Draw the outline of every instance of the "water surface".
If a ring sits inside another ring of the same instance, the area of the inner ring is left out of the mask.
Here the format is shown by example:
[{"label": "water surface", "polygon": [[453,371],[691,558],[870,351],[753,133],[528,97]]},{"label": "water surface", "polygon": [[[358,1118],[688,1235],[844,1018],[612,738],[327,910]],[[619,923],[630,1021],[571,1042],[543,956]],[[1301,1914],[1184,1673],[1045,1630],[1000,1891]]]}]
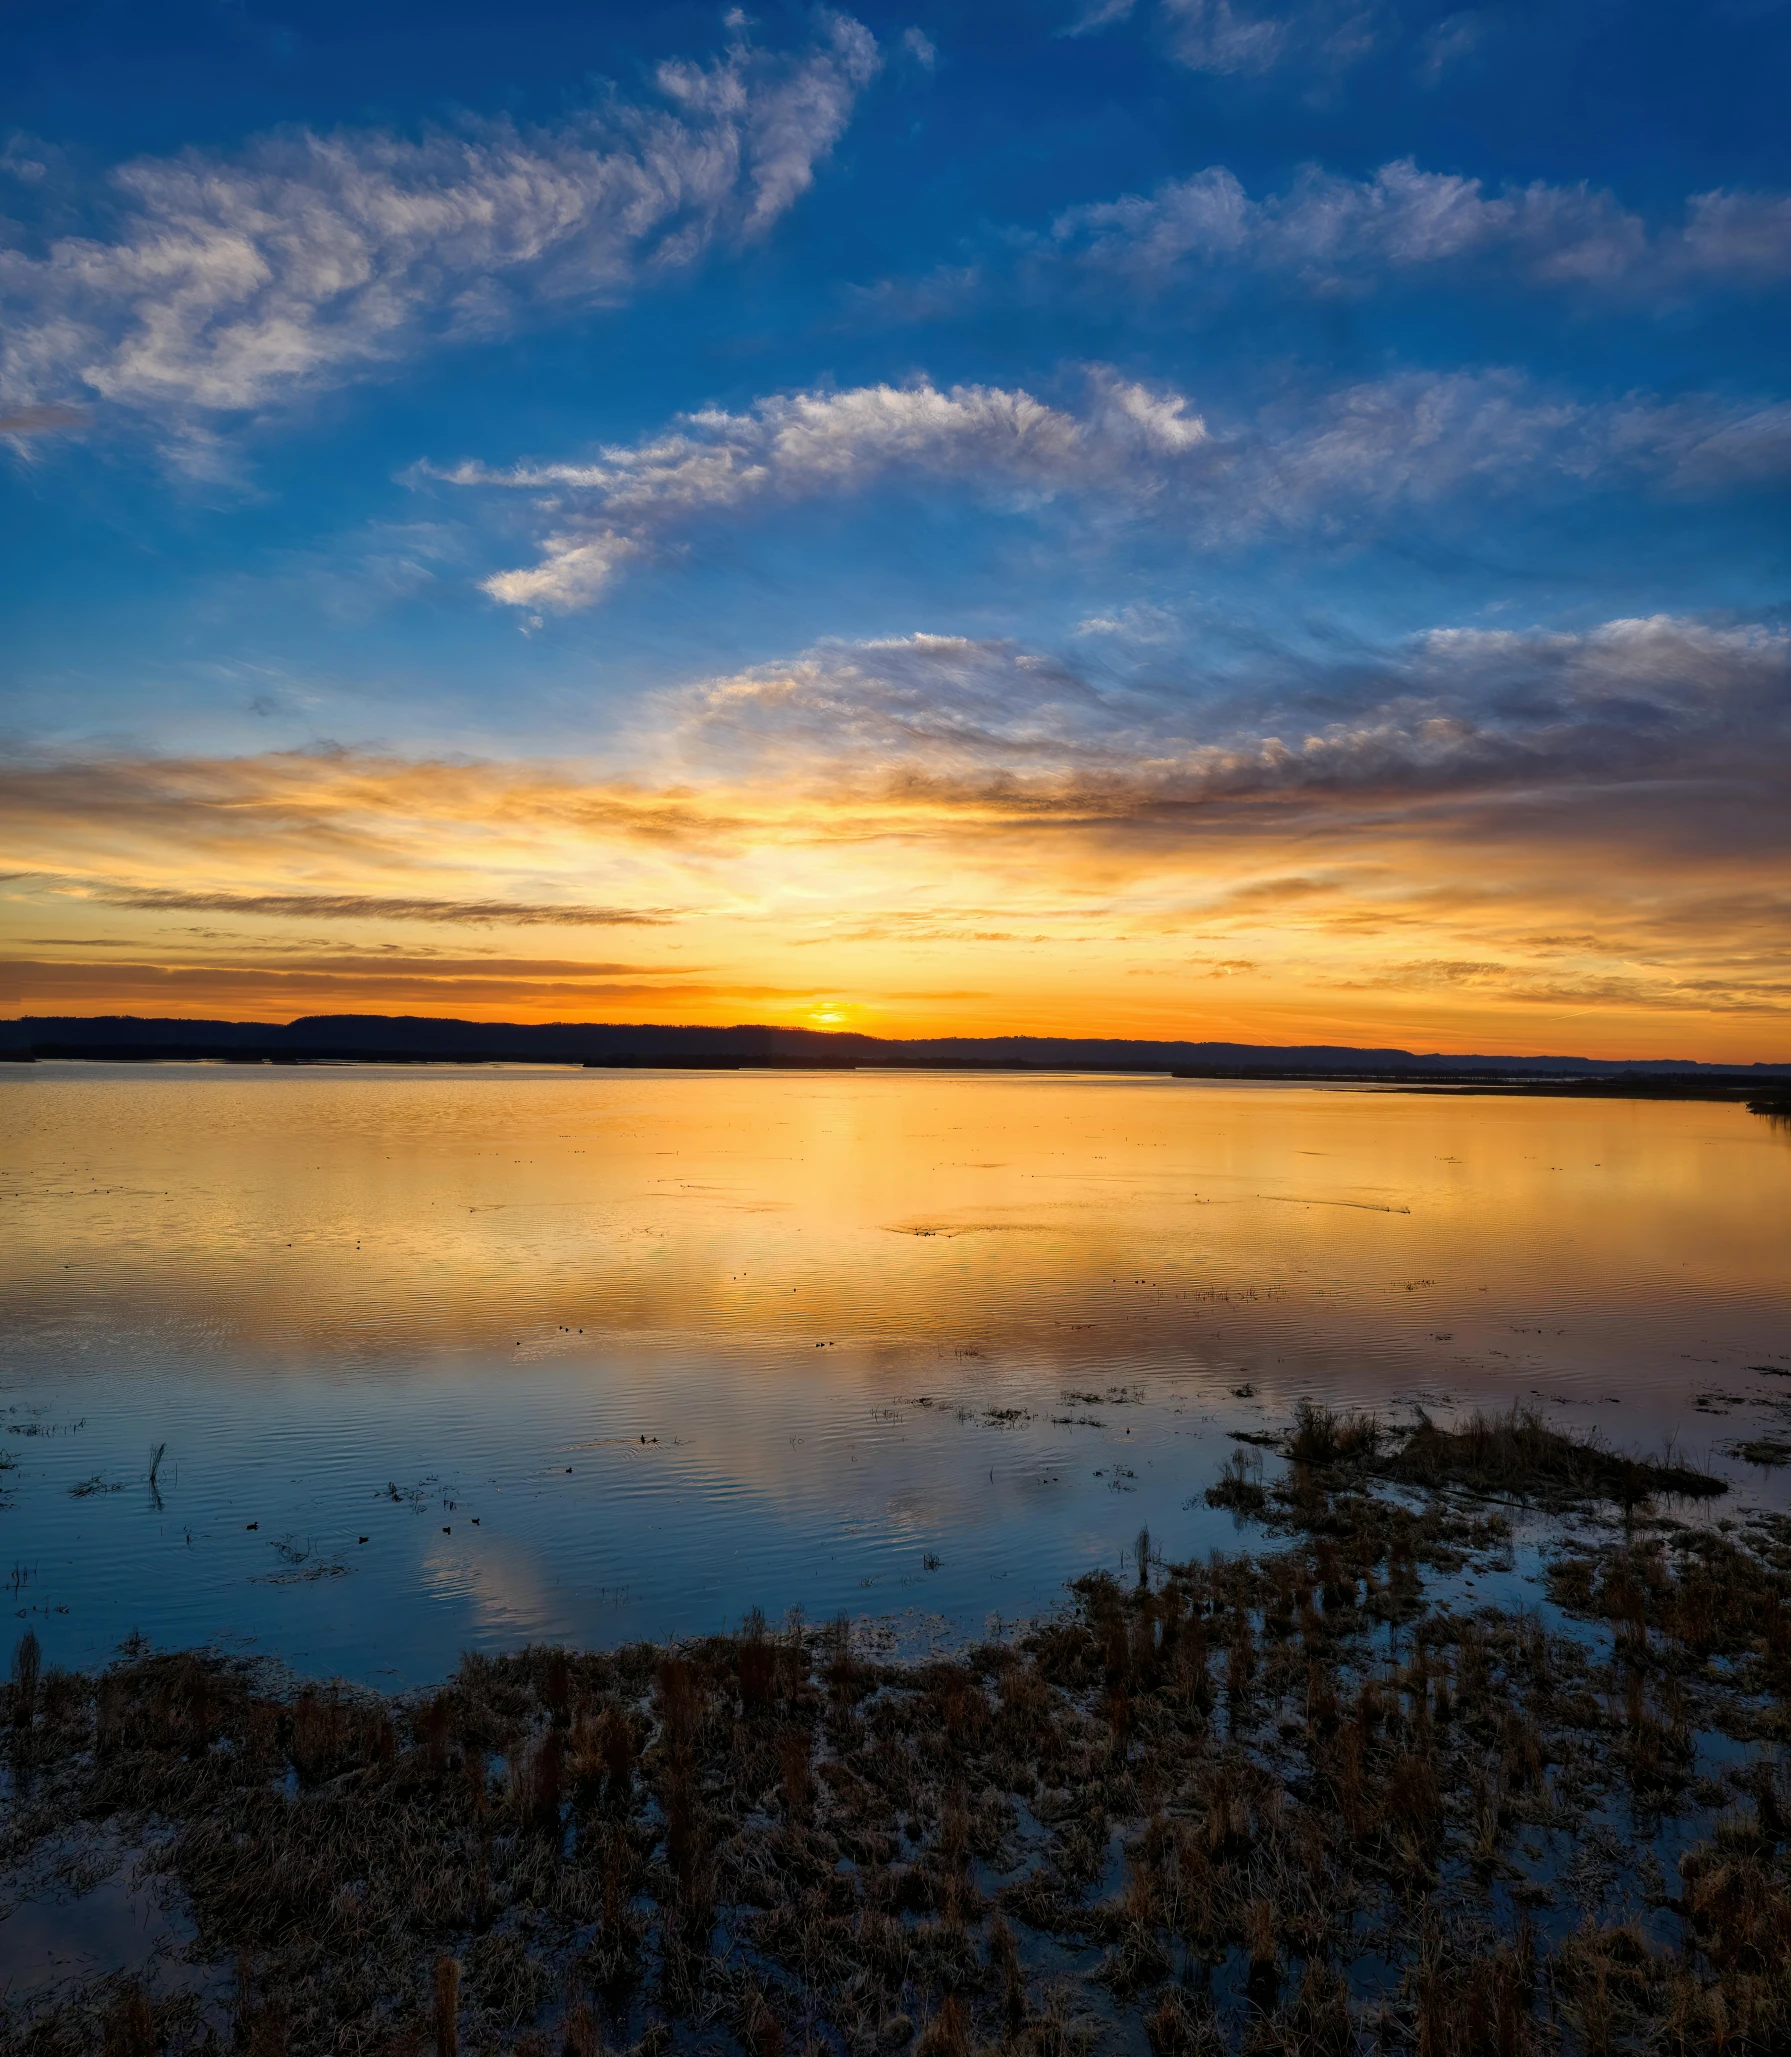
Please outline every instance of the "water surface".
[{"label": "water surface", "polygon": [[1741,1440],[1791,1436],[1791,1141],[1735,1106],[1470,1098],[1127,1078],[38,1064],[0,1072],[0,1565],[8,1607],[39,1630],[49,1661],[95,1662],[135,1630],[158,1644],[217,1639],[381,1684],[439,1676],[462,1650],[552,1637],[599,1643],[731,1626],[747,1607],[886,1618],[910,1637],[1034,1614],[1091,1564],[1122,1564],[1143,1524],[1173,1556],[1240,1541],[1200,1497],[1242,1429],[1281,1423],[1303,1395],[1400,1414],[1522,1399],[1633,1448],[1677,1443],[1736,1482],[1723,1517],[1784,1500],[1777,1474],[1732,1454]]}]

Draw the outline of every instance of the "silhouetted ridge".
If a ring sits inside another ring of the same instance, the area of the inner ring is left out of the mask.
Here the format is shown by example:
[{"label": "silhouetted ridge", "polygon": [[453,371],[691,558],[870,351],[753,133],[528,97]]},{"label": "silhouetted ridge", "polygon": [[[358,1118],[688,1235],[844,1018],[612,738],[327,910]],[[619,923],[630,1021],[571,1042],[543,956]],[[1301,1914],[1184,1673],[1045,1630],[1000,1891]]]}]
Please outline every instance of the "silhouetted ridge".
[{"label": "silhouetted ridge", "polygon": [[256,1062],[531,1062],[570,1065],[700,1068],[784,1066],[1172,1072],[1192,1077],[1372,1079],[1459,1086],[1474,1083],[1597,1084],[1676,1092],[1697,1081],[1743,1090],[1791,1074],[1791,1064],[1709,1065],[1681,1059],[1611,1061],[1572,1056],[1449,1055],[1331,1045],[1277,1046],[1211,1041],[1026,1036],[891,1038],[758,1024],[722,1027],[595,1023],[512,1024],[401,1016],[321,1015],[278,1024],[120,1017],[24,1017],[0,1025],[0,1052],[9,1057]]}]

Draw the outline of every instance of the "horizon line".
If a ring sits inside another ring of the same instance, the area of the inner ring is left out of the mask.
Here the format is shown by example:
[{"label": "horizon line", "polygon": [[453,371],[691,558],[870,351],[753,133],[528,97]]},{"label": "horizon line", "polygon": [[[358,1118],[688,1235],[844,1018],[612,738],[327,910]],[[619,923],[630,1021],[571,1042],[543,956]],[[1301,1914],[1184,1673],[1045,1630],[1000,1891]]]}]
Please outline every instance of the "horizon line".
[{"label": "horizon line", "polygon": [[232,1019],[224,1017],[117,1014],[81,1015],[22,1015],[0,1020],[0,1038],[8,1029],[21,1032],[15,1040],[56,1041],[55,1030],[149,1029],[148,1042],[173,1041],[172,1031],[226,1031],[233,1042],[258,1035],[283,1041],[301,1029],[353,1024],[402,1029],[422,1040],[434,1037],[547,1039],[559,1034],[714,1039],[739,1036],[798,1039],[805,1044],[866,1045],[897,1051],[988,1048],[1015,1045],[1144,1052],[1227,1053],[1269,1059],[1318,1058],[1427,1064],[1453,1069],[1476,1065],[1572,1065],[1632,1073],[1666,1069],[1677,1072],[1734,1073],[1791,1071],[1791,1059],[1726,1062],[1679,1057],[1613,1058],[1554,1051],[1416,1051],[1399,1046],[1340,1043],[1261,1043],[1219,1038],[1080,1035],[1009,1031],[978,1035],[888,1036],[866,1030],[757,1022],[721,1024],[569,1020],[542,1022],[484,1021],[458,1016],[355,1013],[299,1015],[283,1022]]}]

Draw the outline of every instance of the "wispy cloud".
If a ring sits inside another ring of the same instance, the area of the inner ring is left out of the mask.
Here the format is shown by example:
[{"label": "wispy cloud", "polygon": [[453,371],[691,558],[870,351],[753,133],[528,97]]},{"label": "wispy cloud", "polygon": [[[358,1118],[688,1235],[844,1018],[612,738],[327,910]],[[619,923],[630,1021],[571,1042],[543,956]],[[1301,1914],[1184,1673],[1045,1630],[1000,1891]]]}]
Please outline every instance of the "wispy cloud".
[{"label": "wispy cloud", "polygon": [[51,404],[33,404],[0,412],[0,436],[24,437],[69,430],[83,425],[88,418],[85,410],[65,405]]},{"label": "wispy cloud", "polygon": [[[1381,42],[1396,38],[1399,26],[1381,0],[1296,0],[1296,5],[1256,6],[1248,0],[1159,0],[1153,21],[1172,60],[1190,70],[1225,77],[1255,76],[1289,64],[1334,71],[1357,63]],[[1072,37],[1086,36],[1134,18],[1137,0],[1091,0],[1060,33]]]},{"label": "wispy cloud", "polygon": [[1057,32],[1062,36],[1074,38],[1090,35],[1115,24],[1130,19],[1135,10],[1136,0],[1092,0],[1080,10]]},{"label": "wispy cloud", "polygon": [[491,900],[455,900],[319,893],[246,894],[206,890],[112,886],[93,890],[91,897],[104,905],[148,911],[202,911],[249,917],[356,922],[415,922],[472,926],[659,926],[672,918],[666,911],[594,906],[576,902],[550,903]]},{"label": "wispy cloud", "polygon": [[1219,74],[1257,73],[1270,69],[1284,56],[1293,24],[1287,14],[1234,5],[1231,0],[1163,0],[1162,12],[1169,30],[1170,48],[1177,61],[1194,70]]},{"label": "wispy cloud", "polygon": [[558,973],[509,967],[367,968],[344,962],[326,966],[292,966],[262,962],[246,964],[215,955],[212,961],[91,962],[0,957],[0,991],[19,1012],[78,1011],[125,1002],[153,1011],[188,1014],[208,1008],[242,1009],[276,1018],[319,1010],[378,1011],[420,1006],[436,1012],[464,1010],[483,1017],[509,1010],[583,1015],[646,1002],[657,1012],[700,1007],[721,998],[735,1001],[790,997],[789,991],[744,981],[728,983],[680,978],[617,979],[603,966],[567,968]]},{"label": "wispy cloud", "polygon": [[288,131],[262,137],[235,154],[196,151],[130,162],[113,173],[116,232],[0,251],[0,306],[7,318],[0,358],[0,402],[14,415],[77,398],[114,402],[196,435],[207,422],[361,376],[401,360],[432,339],[501,332],[529,311],[617,299],[654,277],[690,266],[713,242],[760,235],[805,192],[879,61],[871,33],[843,15],[822,15],[816,41],[792,54],[757,49],[743,31],[710,63],[666,62],[655,72],[656,101],[633,103],[614,93],[560,125],[525,128],[502,119],[474,119],[412,139],[386,130]]},{"label": "wispy cloud", "polygon": [[1206,425],[1181,395],[1098,372],[1086,408],[1075,413],[1047,404],[1023,389],[883,385],[767,398],[742,414],[713,409],[680,417],[666,433],[637,445],[605,448],[589,459],[495,468],[469,461],[447,468],[419,467],[419,475],[458,485],[543,494],[556,519],[541,564],[489,578],[485,590],[509,605],[565,609],[597,599],[622,565],[679,524],[756,501],[848,493],[899,474],[962,481],[980,494],[1037,499],[1072,489],[1148,490],[1156,463],[1185,457],[1207,441]]},{"label": "wispy cloud", "polygon": [[1426,170],[1404,157],[1359,180],[1308,166],[1285,191],[1252,198],[1232,170],[1217,165],[1142,193],[1066,210],[1051,226],[1055,248],[1143,280],[1164,281],[1193,271],[1234,269],[1287,275],[1319,291],[1359,290],[1379,281],[1449,266],[1497,264],[1537,284],[1679,293],[1716,284],[1783,287],[1791,278],[1791,197],[1720,189],[1693,195],[1678,222],[1653,227],[1604,188],[1536,182],[1491,190],[1481,179]]},{"label": "wispy cloud", "polygon": [[1689,396],[1665,405],[1643,394],[1595,403],[1540,388],[1515,371],[1416,372],[1278,400],[1253,419],[1221,421],[1172,388],[1148,386],[1096,367],[1080,406],[1053,405],[1022,388],[879,386],[771,397],[738,414],[715,409],[680,417],[661,435],[580,458],[494,467],[476,461],[414,468],[413,481],[530,495],[544,526],[539,562],[489,576],[483,589],[504,604],[535,611],[579,609],[601,599],[623,569],[701,521],[755,504],[844,497],[907,480],[946,484],[983,506],[1039,517],[1060,500],[1101,501],[1123,516],[1148,509],[1154,528],[1172,526],[1203,546],[1231,544],[1271,529],[1351,522],[1470,490],[1504,491],[1526,482],[1579,491],[1621,481],[1686,492],[1720,491],[1782,477],[1791,466],[1791,418],[1784,406]]}]

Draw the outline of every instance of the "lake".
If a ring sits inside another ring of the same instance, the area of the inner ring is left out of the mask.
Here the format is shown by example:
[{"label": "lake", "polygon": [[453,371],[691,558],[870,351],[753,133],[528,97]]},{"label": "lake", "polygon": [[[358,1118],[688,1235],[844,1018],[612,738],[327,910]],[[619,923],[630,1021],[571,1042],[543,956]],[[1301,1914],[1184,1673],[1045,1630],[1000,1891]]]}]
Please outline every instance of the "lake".
[{"label": "lake", "polygon": [[1143,1526],[1173,1558],[1240,1547],[1233,1521],[1200,1498],[1244,1432],[1282,1425],[1302,1396],[1402,1417],[1523,1401],[1628,1448],[1677,1448],[1733,1480],[1720,1517],[1785,1506],[1784,1473],[1737,1455],[1739,1444],[1791,1437],[1791,1138],[1738,1106],[1424,1095],[1147,1077],[62,1065],[0,1068],[0,1559],[8,1605],[60,1664],[100,1662],[134,1631],[161,1645],[208,1641],[387,1686],[441,1676],[461,1652],[554,1638],[597,1646],[736,1626],[747,1609],[864,1618],[906,1648],[1038,1614],[1091,1565],[1123,1566]]}]

